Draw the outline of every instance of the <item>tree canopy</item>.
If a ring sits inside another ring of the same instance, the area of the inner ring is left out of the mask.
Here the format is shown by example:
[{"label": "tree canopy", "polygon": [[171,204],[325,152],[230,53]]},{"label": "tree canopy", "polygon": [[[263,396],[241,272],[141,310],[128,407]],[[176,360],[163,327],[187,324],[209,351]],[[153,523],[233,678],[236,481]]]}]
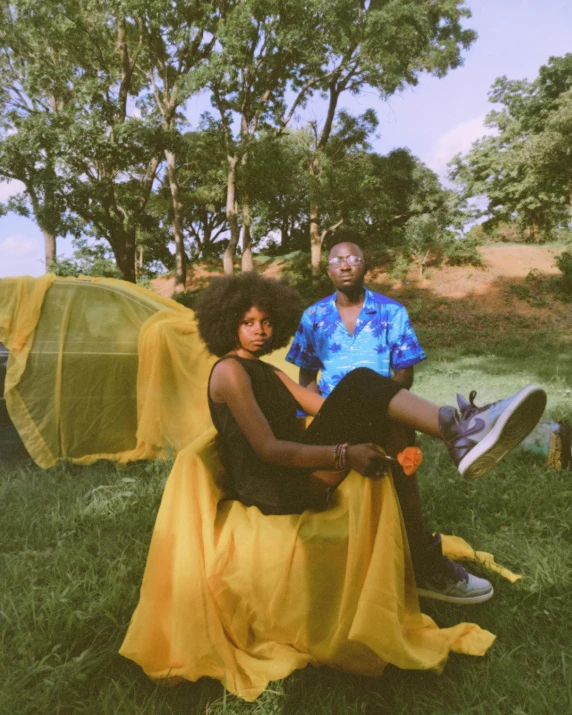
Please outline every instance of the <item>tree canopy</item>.
[{"label": "tree canopy", "polygon": [[[243,270],[252,269],[251,244],[263,241],[311,250],[315,270],[325,232],[341,222],[356,224],[365,232],[395,243],[404,238],[406,221],[428,213],[440,228],[446,226],[447,199],[435,176],[405,149],[380,157],[369,145],[378,121],[370,109],[357,118],[338,108],[341,95],[372,87],[383,99],[418,81],[423,72],[442,76],[462,62],[461,54],[476,37],[463,23],[471,14],[462,0],[377,0],[215,0],[84,0],[0,0],[0,181],[21,180],[25,189],[1,208],[33,217],[45,236],[47,264],[57,257],[57,236],[74,235],[85,258],[89,238],[99,259],[111,251],[123,279],[134,280],[146,264],[175,268],[177,289],[184,290],[187,260],[224,252],[226,271],[233,270],[233,257],[241,234]],[[534,150],[546,157],[546,173],[554,172],[560,127],[568,121],[562,92],[556,92],[551,135]],[[319,97],[328,101],[324,124],[300,122],[298,112]],[[195,108],[196,100],[209,99],[213,110],[201,117]]]},{"label": "tree canopy", "polygon": [[465,201],[484,196],[485,206],[473,212],[473,216],[486,218],[488,227],[514,220],[531,240],[538,241],[550,236],[555,228],[568,226],[572,217],[572,53],[561,57],[553,57],[541,68],[535,81],[513,80],[502,77],[495,81],[489,95],[490,101],[501,106],[487,115],[486,126],[493,130],[493,134],[478,140],[467,155],[456,157],[452,164],[451,178],[459,184]]}]

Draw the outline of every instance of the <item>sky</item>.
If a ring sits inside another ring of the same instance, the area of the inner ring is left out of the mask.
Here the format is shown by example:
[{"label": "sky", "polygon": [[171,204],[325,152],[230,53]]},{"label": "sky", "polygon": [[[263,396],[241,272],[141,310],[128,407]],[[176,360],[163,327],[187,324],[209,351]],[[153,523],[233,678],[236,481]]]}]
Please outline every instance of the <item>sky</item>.
[{"label": "sky", "polygon": [[[496,78],[505,75],[511,79],[535,78],[541,65],[546,64],[550,56],[561,56],[572,51],[572,0],[465,0],[472,13],[472,18],[464,24],[477,31],[479,38],[466,53],[463,66],[451,72],[443,79],[422,75],[417,87],[408,89],[383,103],[372,90],[355,97],[341,98],[340,106],[357,115],[370,107],[376,110],[379,120],[378,135],[372,145],[377,152],[386,153],[397,147],[406,147],[445,179],[447,162],[459,152],[466,152],[474,141],[485,132],[483,120],[492,107],[488,100],[488,91]],[[39,230],[32,220],[10,214],[0,218],[0,277],[29,274],[36,276],[43,273],[43,239]],[[312,103],[305,112],[306,118],[324,119],[324,105]],[[17,185],[0,183],[0,203],[18,191]],[[71,249],[68,241],[58,239],[58,255],[69,255]]]}]

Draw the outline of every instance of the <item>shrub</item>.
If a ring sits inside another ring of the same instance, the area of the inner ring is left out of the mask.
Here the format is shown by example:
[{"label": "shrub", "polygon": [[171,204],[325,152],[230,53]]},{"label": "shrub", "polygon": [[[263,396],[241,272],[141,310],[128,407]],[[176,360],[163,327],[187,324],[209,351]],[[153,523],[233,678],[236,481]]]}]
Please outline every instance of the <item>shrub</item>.
[{"label": "shrub", "polygon": [[519,299],[524,300],[528,299],[530,295],[530,291],[528,286],[521,284],[511,284],[508,288],[509,295],[513,296]]},{"label": "shrub", "polygon": [[112,259],[101,256],[97,256],[92,259],[83,257],[77,258],[60,258],[50,262],[49,271],[60,277],[75,277],[82,275],[92,277],[99,277],[121,279],[121,274],[116,264]]},{"label": "shrub", "polygon": [[484,265],[482,257],[478,250],[479,242],[474,238],[464,237],[466,238],[452,239],[446,244],[444,252],[450,266],[463,266],[470,265],[480,267]]},{"label": "shrub", "polygon": [[304,307],[308,306],[333,292],[331,282],[326,272],[326,264],[324,258],[322,262],[322,269],[318,281],[315,283],[312,277],[310,257],[308,253],[300,251],[296,251],[281,257],[286,260],[286,266],[281,270],[282,275],[288,282],[293,287],[300,293]]},{"label": "shrub", "polygon": [[194,306],[201,291],[187,291],[185,292],[176,294],[172,296],[175,301],[180,304],[186,307],[194,310]]},{"label": "shrub", "polygon": [[411,259],[406,254],[400,254],[396,257],[391,273],[394,278],[398,280],[405,280],[411,267]]}]

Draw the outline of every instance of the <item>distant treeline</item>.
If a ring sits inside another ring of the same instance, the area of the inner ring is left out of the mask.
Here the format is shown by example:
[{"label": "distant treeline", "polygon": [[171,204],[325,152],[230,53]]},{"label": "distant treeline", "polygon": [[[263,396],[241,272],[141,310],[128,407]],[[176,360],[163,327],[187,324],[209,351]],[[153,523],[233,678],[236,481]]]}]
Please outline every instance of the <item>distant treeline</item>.
[{"label": "distant treeline", "polygon": [[[464,254],[455,238],[475,213],[466,202],[492,182],[475,176],[471,155],[478,151],[492,154],[509,120],[503,120],[498,136],[487,138],[453,168],[463,194],[443,189],[436,175],[406,149],[396,149],[384,157],[370,148],[378,121],[372,109],[354,117],[342,109],[343,98],[369,88],[384,99],[416,82],[425,71],[441,77],[461,63],[461,53],[475,40],[475,33],[462,25],[471,14],[462,0],[360,2],[356,0],[101,0],[0,0],[0,179],[21,181],[25,189],[0,208],[33,217],[45,237],[47,264],[62,272],[83,271],[117,275],[129,280],[163,269],[175,271],[177,289],[183,291],[188,261],[219,256],[229,273],[239,246],[243,271],[253,269],[252,247],[278,254],[301,250],[310,253],[310,275],[318,276],[322,241],[329,231],[342,223],[359,229],[370,244],[394,248],[423,267],[432,251]],[[493,219],[515,221],[536,240],[564,222],[553,164],[545,166],[544,176],[552,175],[551,195],[534,193],[541,206],[529,223],[520,204],[500,204],[496,193],[488,208]],[[554,134],[565,118],[569,85],[563,80],[562,88],[552,93],[542,120]],[[507,101],[520,93],[538,104],[541,85],[500,81],[498,94],[511,121],[515,111]],[[76,257],[57,262],[57,238],[70,235],[75,239]],[[307,117],[318,100],[324,121],[299,121],[302,108]],[[565,57],[548,65],[563,76],[570,63]],[[210,110],[199,115],[197,100],[210,102]]]}]

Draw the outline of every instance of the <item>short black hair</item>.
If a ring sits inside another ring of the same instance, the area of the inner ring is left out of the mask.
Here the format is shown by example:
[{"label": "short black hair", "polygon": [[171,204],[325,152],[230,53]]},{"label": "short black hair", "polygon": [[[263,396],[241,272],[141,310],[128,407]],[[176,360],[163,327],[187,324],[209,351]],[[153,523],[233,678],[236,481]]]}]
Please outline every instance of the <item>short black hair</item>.
[{"label": "short black hair", "polygon": [[195,309],[198,325],[199,333],[211,353],[219,357],[236,348],[238,344],[238,328],[245,313],[255,307],[268,313],[272,321],[273,332],[271,343],[264,352],[267,353],[287,345],[297,328],[302,312],[302,304],[298,292],[283,280],[264,278],[253,272],[247,272],[242,274],[214,278],[198,298]]},{"label": "short black hair", "polygon": [[357,230],[350,227],[340,227],[327,235],[325,241],[325,248],[328,255],[336,244],[343,243],[352,243],[358,246],[364,252],[364,242],[362,236]]}]

